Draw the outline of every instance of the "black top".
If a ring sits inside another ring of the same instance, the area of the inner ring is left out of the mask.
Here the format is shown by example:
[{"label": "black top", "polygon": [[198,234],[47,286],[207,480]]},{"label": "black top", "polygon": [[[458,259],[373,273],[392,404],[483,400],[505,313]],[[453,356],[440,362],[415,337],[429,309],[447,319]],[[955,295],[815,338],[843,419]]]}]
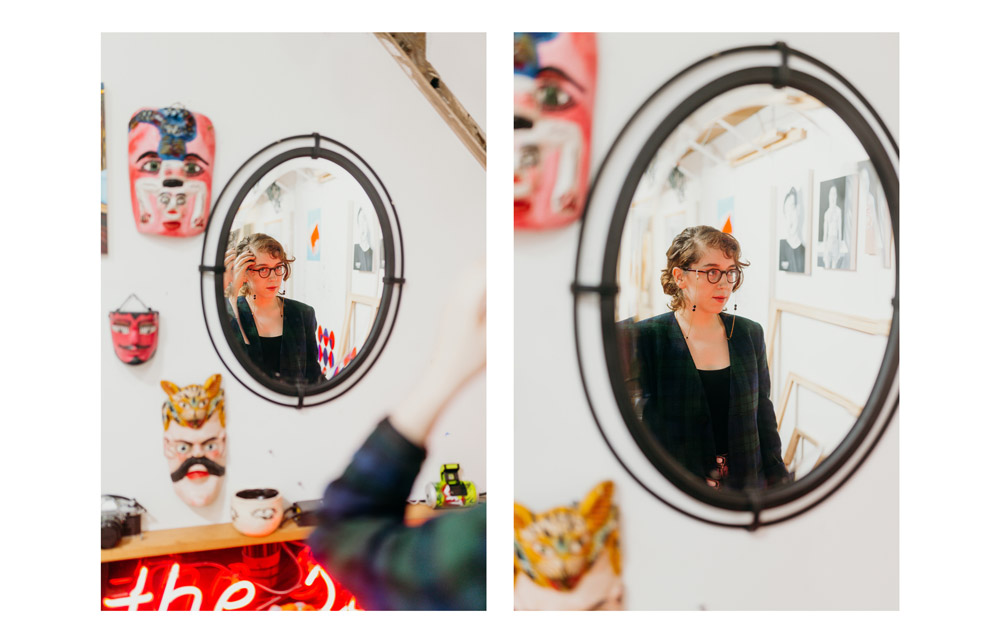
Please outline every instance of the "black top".
[{"label": "black top", "polygon": [[[280,359],[282,336],[273,337],[259,337],[261,344],[262,354],[262,358],[261,366],[269,375],[278,376],[280,369]],[[249,353],[249,345],[246,346]]]},{"label": "black top", "polygon": [[718,370],[698,370],[708,402],[712,424],[716,455],[728,454],[728,425],[730,381],[730,367]]}]

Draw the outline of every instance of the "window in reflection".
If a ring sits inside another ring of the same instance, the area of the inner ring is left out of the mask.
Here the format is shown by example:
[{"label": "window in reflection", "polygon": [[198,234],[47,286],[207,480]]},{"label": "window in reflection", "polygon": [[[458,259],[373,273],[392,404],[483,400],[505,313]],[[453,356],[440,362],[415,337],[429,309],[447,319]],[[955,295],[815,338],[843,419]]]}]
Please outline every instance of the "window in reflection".
[{"label": "window in reflection", "polygon": [[698,109],[669,135],[645,170],[632,198],[619,252],[616,315],[627,390],[633,411],[649,436],[679,464],[711,488],[762,489],[799,480],[821,463],[844,440],[869,396],[885,352],[891,317],[894,281],[890,219],[881,184],[861,144],[838,115],[811,96],[791,88],[748,86],[719,95]]}]

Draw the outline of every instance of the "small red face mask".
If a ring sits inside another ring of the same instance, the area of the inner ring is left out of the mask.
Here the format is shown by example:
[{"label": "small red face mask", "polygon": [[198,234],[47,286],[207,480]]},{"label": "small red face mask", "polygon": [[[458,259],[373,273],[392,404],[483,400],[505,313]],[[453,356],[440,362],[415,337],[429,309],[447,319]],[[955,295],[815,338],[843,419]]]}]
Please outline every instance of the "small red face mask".
[{"label": "small red face mask", "polygon": [[158,336],[158,312],[150,310],[146,312],[126,312],[114,311],[109,314],[113,346],[116,354],[121,361],[130,365],[142,364],[150,359],[156,351]]},{"label": "small red face mask", "polygon": [[159,109],[145,108],[134,113],[129,123],[128,150],[130,184],[134,217],[138,229],[141,233],[183,237],[195,235],[204,231],[209,214],[215,151],[215,137],[213,124],[206,116],[175,107]]},{"label": "small red face mask", "polygon": [[591,131],[597,64],[596,39],[593,33],[514,33],[514,228],[550,228],[568,224],[580,218],[587,193],[591,142]]}]

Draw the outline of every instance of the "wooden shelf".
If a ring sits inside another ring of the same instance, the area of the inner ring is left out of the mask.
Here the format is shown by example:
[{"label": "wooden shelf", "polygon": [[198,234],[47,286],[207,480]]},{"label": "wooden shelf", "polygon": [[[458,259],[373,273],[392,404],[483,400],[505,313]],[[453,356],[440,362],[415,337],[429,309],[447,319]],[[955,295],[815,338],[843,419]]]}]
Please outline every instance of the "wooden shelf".
[{"label": "wooden shelf", "polygon": [[[306,539],[314,528],[298,526],[293,520],[288,520],[274,532],[264,537],[252,537],[241,534],[229,523],[183,528],[149,531],[137,536],[124,537],[115,548],[101,550],[101,563],[156,556],[225,549],[250,545],[273,543]],[[435,516],[455,510],[450,508],[436,511],[426,504],[408,505],[405,516],[405,523],[410,526],[416,526]]]},{"label": "wooden shelf", "polygon": [[269,535],[262,537],[252,537],[241,534],[229,523],[184,528],[150,531],[137,536],[126,537],[114,548],[101,550],[101,563],[155,556],[224,549],[249,545],[281,542],[306,539],[314,527],[302,527],[290,520]]}]

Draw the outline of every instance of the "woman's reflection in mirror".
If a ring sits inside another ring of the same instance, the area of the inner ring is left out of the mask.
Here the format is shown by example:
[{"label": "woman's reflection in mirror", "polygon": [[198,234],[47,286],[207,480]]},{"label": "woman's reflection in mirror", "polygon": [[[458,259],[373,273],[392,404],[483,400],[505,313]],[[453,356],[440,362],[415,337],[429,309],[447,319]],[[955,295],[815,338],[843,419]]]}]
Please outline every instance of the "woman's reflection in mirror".
[{"label": "woman's reflection in mirror", "polygon": [[293,258],[289,258],[279,242],[268,235],[257,233],[240,240],[233,249],[233,282],[229,298],[230,304],[237,315],[231,321],[231,329],[241,340],[243,346],[253,363],[268,375],[290,383],[312,384],[321,381],[321,371],[317,356],[316,318],[314,309],[310,306],[283,296],[282,284],[290,278]]},{"label": "woman's reflection in mirror", "polygon": [[802,236],[804,208],[800,207],[798,191],[793,187],[785,195],[782,208],[783,219],[785,226],[785,238],[780,241],[779,258],[779,268],[783,271],[801,273],[805,272],[805,247]]},{"label": "woman's reflection in mirror", "polygon": [[662,271],[661,282],[671,312],[635,323],[642,418],[656,439],[680,464],[714,488],[761,489],[784,481],[789,477],[782,458],[774,408],[769,398],[770,382],[762,327],[755,321],[722,312],[733,293],[743,284],[743,270],[750,264],[741,260],[741,247],[734,237],[707,225],[686,228],[673,241],[667,253],[667,267]]}]

